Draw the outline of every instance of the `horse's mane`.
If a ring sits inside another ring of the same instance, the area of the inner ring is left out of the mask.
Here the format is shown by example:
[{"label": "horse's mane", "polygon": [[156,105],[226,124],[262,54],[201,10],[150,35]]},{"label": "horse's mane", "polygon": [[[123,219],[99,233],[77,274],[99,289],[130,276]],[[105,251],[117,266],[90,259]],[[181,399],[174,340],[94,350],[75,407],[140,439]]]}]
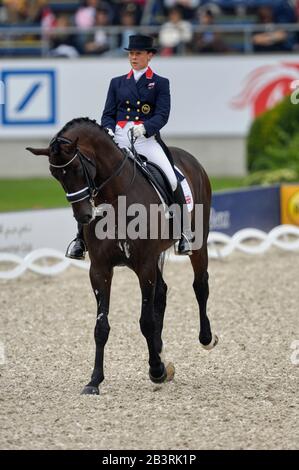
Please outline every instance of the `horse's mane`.
[{"label": "horse's mane", "polygon": [[78,117],[80,118],[75,118],[65,124],[63,128],[57,133],[56,137],[60,137],[65,132],[74,126],[82,124],[86,124],[98,130],[104,131],[104,135],[106,135],[111,141],[115,146],[118,150],[121,150],[117,143],[114,140],[108,133],[104,127],[99,124],[98,123],[95,119],[91,119],[88,117]]},{"label": "horse's mane", "polygon": [[96,122],[98,121],[89,118],[87,117],[78,117],[80,118],[75,118],[65,124],[63,128],[58,132],[57,137],[61,136],[62,134],[71,128],[75,125],[80,124],[89,124],[89,125],[97,127],[99,129],[104,130],[103,126],[102,126]]}]

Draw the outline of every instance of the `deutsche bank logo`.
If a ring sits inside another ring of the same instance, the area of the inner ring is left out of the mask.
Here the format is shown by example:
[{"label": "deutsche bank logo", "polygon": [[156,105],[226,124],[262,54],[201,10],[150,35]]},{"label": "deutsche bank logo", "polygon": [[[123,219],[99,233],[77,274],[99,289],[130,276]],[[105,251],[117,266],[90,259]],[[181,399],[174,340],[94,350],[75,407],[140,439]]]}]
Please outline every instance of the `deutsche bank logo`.
[{"label": "deutsche bank logo", "polygon": [[1,78],[3,85],[3,101],[2,122],[3,126],[20,125],[50,125],[56,123],[56,76],[54,70],[2,70]]}]

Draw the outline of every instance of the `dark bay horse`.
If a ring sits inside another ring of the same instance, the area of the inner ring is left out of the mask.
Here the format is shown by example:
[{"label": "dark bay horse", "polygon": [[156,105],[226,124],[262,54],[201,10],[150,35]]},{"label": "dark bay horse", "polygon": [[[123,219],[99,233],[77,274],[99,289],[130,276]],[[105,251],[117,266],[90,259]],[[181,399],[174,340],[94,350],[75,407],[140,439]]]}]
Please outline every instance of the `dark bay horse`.
[{"label": "dark bay horse", "polygon": [[[77,118],[67,123],[52,140],[47,148],[28,148],[34,155],[46,155],[49,159],[51,173],[61,184],[72,206],[74,216],[78,222],[84,224],[84,236],[88,249],[91,263],[90,270],[90,279],[97,303],[97,317],[94,335],[96,347],[95,362],[90,382],[83,389],[82,394],[99,394],[99,385],[104,379],[103,368],[104,348],[108,338],[110,328],[108,318],[111,285],[114,266],[126,265],[138,275],[142,298],[140,325],[141,331],[146,340],[149,354],[149,376],[154,383],[161,383],[172,378],[175,369],[164,365],[161,358],[163,346],[162,337],[163,321],[166,302],[167,284],[163,281],[161,266],[159,262],[162,253],[175,243],[174,239],[152,238],[123,239],[109,238],[99,240],[96,233],[97,223],[101,217],[93,217],[95,207],[105,202],[111,204],[117,213],[117,197],[125,194],[128,206],[135,203],[141,204],[148,210],[151,204],[160,204],[161,202],[156,191],[145,179],[141,172],[137,171],[131,159],[127,158],[103,128],[89,118]],[[194,273],[193,287],[199,307],[200,323],[199,341],[205,349],[212,349],[217,343],[218,339],[216,335],[212,334],[206,309],[209,292],[207,240],[209,231],[209,222],[211,191],[209,180],[203,168],[193,156],[180,148],[170,148],[176,166],[181,169],[191,187],[194,204],[203,204],[202,242],[201,247],[193,251],[190,257]],[[191,215],[194,226],[194,209]]]}]

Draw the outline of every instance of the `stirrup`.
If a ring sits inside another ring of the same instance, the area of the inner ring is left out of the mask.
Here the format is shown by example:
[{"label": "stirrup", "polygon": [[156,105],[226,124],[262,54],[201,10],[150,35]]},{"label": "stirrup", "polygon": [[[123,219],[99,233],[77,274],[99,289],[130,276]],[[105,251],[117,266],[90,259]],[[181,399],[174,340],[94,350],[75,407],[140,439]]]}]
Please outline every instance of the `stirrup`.
[{"label": "stirrup", "polygon": [[190,240],[183,232],[181,238],[175,245],[175,254],[178,255],[182,256],[183,255],[191,255],[192,253],[192,240]]},{"label": "stirrup", "polygon": [[[77,237],[71,241],[68,246],[65,255],[65,257],[78,260],[84,260],[87,249],[85,242],[80,238]],[[74,246],[72,248],[71,246],[74,242]],[[76,247],[76,244],[81,245]]]}]

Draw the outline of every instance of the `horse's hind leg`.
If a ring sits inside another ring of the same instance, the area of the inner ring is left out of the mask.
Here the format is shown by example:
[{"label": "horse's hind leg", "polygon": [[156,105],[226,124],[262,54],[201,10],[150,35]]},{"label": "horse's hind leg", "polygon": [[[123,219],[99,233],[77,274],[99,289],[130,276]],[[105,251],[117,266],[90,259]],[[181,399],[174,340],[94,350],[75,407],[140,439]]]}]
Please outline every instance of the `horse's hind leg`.
[{"label": "horse's hind leg", "polygon": [[173,379],[175,373],[175,369],[173,363],[167,363],[162,339],[162,335],[164,316],[165,311],[166,307],[167,291],[167,286],[162,276],[162,274],[159,268],[157,268],[157,273],[155,294],[154,303],[155,334],[155,343],[161,359],[164,364],[165,364],[167,373],[167,382]]},{"label": "horse's hind leg", "polygon": [[[140,286],[142,294],[142,304],[140,322],[141,331],[145,338],[146,339],[149,353],[149,375],[151,380],[156,383],[161,383],[165,381],[167,377],[166,369],[162,361],[159,353],[161,352],[161,343],[156,332],[156,325],[154,312],[155,294],[157,276],[156,263],[151,263],[149,264],[143,264],[142,268],[138,274]],[[164,324],[160,322],[160,327]]]},{"label": "horse's hind leg", "polygon": [[155,341],[158,352],[161,354],[163,347],[162,335],[164,316],[166,306],[167,290],[167,286],[163,279],[162,274],[159,268],[157,268],[157,273],[155,294],[154,301],[154,308],[155,330]]},{"label": "horse's hind leg", "polygon": [[91,378],[91,380],[84,388],[80,394],[99,394],[99,385],[104,379],[103,365],[104,355],[104,348],[108,339],[110,328],[108,319],[112,274],[112,270],[105,272],[98,272],[90,268],[90,278],[96,299],[97,303],[97,318],[94,333],[94,337],[96,346],[96,350],[94,368]]},{"label": "horse's hind leg", "polygon": [[190,258],[194,273],[194,278],[193,287],[199,307],[200,323],[200,327],[199,340],[201,344],[205,349],[209,350],[216,346],[218,342],[218,337],[211,332],[210,322],[207,313],[207,302],[209,295],[209,283],[208,281],[209,277],[207,269],[208,265],[208,256],[206,247],[202,247],[200,250],[194,251]]}]

